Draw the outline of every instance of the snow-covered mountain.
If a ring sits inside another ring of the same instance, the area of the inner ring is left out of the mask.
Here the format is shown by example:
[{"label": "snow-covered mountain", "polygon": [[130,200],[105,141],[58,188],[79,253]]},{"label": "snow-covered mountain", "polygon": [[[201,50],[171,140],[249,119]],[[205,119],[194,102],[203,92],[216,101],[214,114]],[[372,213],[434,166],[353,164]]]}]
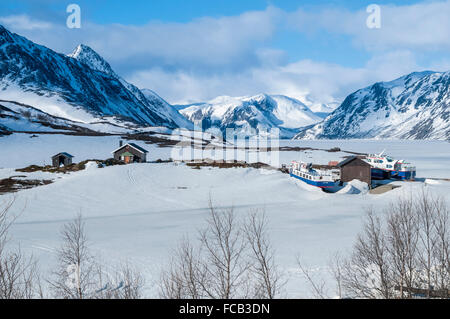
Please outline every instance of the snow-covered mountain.
[{"label": "snow-covered mountain", "polygon": [[165,126],[170,128],[189,127],[193,125],[161,98],[153,93],[142,92],[136,87],[118,76],[107,62],[92,49],[84,45],[78,46],[72,54],[66,56],[55,52],[43,46],[38,45],[0,26],[0,99],[29,105],[49,115],[81,123],[93,123],[101,121],[107,121],[115,125],[133,128],[149,126]]},{"label": "snow-covered mountain", "polygon": [[390,82],[381,82],[357,91],[347,97],[341,105],[322,122],[300,132],[295,138],[300,139],[326,139],[349,138],[393,138],[416,139],[450,139],[450,72],[445,73],[426,71],[412,73]]},{"label": "snow-covered mountain", "polygon": [[319,122],[321,118],[313,113],[306,105],[295,99],[279,95],[271,95],[261,94],[256,96],[246,97],[231,97],[225,96],[219,97],[206,103],[199,103],[190,105],[186,107],[181,106],[177,106],[181,113],[197,125],[201,125],[203,130],[225,133],[226,129],[233,129],[236,134],[241,135],[252,135],[256,132],[266,132],[274,128],[280,128],[280,135],[284,138],[291,138],[298,132],[300,128]]}]

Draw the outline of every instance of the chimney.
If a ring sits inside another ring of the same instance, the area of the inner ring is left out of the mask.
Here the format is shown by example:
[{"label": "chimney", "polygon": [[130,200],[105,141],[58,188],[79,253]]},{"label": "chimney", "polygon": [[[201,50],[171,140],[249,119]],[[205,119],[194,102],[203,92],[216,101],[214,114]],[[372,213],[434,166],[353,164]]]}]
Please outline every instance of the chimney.
[{"label": "chimney", "polygon": [[122,147],[123,146],[123,142],[121,139],[119,142],[119,147]]}]

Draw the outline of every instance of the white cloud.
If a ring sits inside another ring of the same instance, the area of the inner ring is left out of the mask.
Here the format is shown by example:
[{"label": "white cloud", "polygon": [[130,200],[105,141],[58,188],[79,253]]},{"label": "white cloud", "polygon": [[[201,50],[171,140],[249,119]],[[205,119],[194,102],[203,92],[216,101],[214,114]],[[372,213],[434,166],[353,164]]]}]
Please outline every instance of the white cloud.
[{"label": "white cloud", "polygon": [[381,29],[369,29],[365,23],[369,15],[364,8],[356,12],[345,9],[324,9],[316,11],[307,11],[301,10],[288,14],[287,23],[301,32],[313,33],[325,30],[331,33],[343,34],[352,36],[355,44],[372,51],[399,49],[434,50],[445,50],[450,48],[450,21],[448,17],[450,10],[450,1],[427,1],[422,3],[406,5],[387,5],[381,6]]},{"label": "white cloud", "polygon": [[348,94],[355,90],[379,81],[388,81],[420,69],[410,51],[396,51],[374,57],[364,67],[358,68],[343,67],[339,65],[309,60],[303,60],[292,63],[280,65],[274,64],[245,69],[240,72],[229,72],[212,75],[182,71],[169,71],[161,69],[155,69],[136,72],[127,79],[141,87],[147,85],[167,98],[171,103],[188,103],[208,100],[220,95],[252,95],[261,93],[280,94],[301,98],[308,96],[314,100],[323,103],[333,102],[336,98],[342,100]]},{"label": "white cloud", "polygon": [[[197,19],[187,23],[173,23],[151,22],[142,26],[118,25],[99,25],[84,21],[81,30],[67,29],[64,22],[58,25],[36,20],[24,15],[3,17],[0,21],[16,32],[60,52],[68,53],[80,43],[89,45],[109,61],[117,72],[140,87],[152,89],[171,102],[191,102],[208,100],[219,95],[251,95],[261,93],[284,94],[296,97],[308,95],[314,99],[324,103],[343,98],[353,91],[377,81],[387,81],[411,72],[426,69],[444,70],[449,68],[450,61],[442,58],[424,66],[416,60],[421,53],[433,50],[445,50],[450,48],[450,21],[446,16],[450,9],[450,1],[433,2],[404,6],[382,6],[382,29],[368,29],[366,25],[367,14],[365,10],[354,12],[343,9],[314,9],[310,11],[298,10],[294,12],[286,12],[274,7],[261,11],[247,12],[237,16]],[[310,59],[288,62],[288,53],[271,47],[270,42],[286,27],[318,37],[328,33],[350,36],[357,49],[367,50],[371,56],[366,63],[354,68]]]}]

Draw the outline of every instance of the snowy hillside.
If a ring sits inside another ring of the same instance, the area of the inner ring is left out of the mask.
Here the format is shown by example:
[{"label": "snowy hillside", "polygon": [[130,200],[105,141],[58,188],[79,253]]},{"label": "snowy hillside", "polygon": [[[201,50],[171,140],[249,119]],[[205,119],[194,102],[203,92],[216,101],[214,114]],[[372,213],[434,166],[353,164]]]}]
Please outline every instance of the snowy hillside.
[{"label": "snowy hillside", "polygon": [[393,138],[416,139],[450,139],[450,72],[443,73],[426,71],[413,73],[390,82],[381,82],[357,91],[346,98],[339,108],[332,113],[322,122],[298,134],[295,138],[300,139],[306,139],[325,138],[329,139],[344,138]]},{"label": "snowy hillside", "polygon": [[68,56],[57,53],[45,47],[36,44],[16,34],[12,33],[0,25],[0,99],[30,105],[52,116],[60,117],[72,121],[89,123],[108,120],[114,124],[127,123],[133,122],[132,128],[147,126],[186,127],[190,125],[177,111],[172,108],[162,99],[155,94],[148,98],[139,89],[116,75],[108,63],[93,50],[85,45],[78,46],[74,52]]},{"label": "snowy hillside", "polygon": [[298,100],[284,96],[260,94],[260,95],[249,97],[234,97],[222,96],[206,103],[200,103],[191,105],[185,108],[179,106],[180,112],[197,125],[201,124],[204,130],[225,132],[228,129],[232,129],[238,134],[252,135],[255,132],[263,132],[275,128],[279,128],[281,136],[285,138],[289,138],[293,137],[300,127],[304,127],[318,122],[322,119],[316,115],[306,106]]},{"label": "snowy hillside", "polygon": [[72,121],[59,117],[53,116],[40,110],[28,105],[11,101],[6,101],[0,100],[0,127],[5,132],[27,132],[31,133],[42,132],[56,132],[83,133],[87,135],[92,135],[96,133],[124,133],[129,132],[128,128],[133,123],[120,123],[123,125],[117,125],[108,120],[87,123]]}]

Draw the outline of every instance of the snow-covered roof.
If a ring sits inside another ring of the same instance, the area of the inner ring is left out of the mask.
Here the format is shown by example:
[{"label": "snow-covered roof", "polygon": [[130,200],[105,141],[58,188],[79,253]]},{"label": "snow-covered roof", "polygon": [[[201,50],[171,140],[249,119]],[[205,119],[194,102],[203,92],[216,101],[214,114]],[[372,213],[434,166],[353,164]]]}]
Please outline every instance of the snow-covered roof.
[{"label": "snow-covered roof", "polygon": [[132,147],[138,151],[142,153],[148,153],[148,151],[141,147],[133,143],[127,143],[113,151],[111,152],[114,153],[115,153],[125,147],[128,146]]}]

